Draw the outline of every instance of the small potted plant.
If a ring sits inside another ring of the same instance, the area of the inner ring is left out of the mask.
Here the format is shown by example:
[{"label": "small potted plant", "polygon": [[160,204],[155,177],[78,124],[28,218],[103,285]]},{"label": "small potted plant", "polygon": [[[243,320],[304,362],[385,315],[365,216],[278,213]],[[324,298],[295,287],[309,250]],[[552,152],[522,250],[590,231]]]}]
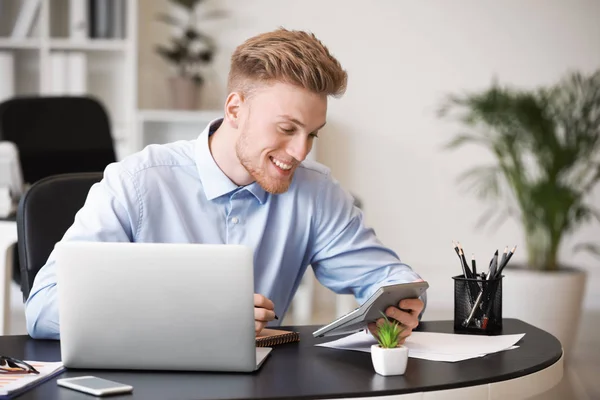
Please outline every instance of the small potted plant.
[{"label": "small potted plant", "polygon": [[398,321],[390,321],[385,314],[382,313],[383,317],[383,322],[377,325],[376,332],[378,343],[371,346],[371,356],[373,365],[376,372],[382,376],[403,375],[406,369],[408,357],[408,348],[399,344],[400,336],[404,329],[400,325]]},{"label": "small potted plant", "polygon": [[228,14],[224,11],[215,9],[201,13],[201,5],[205,0],[171,0],[172,14],[162,13],[158,15],[159,20],[170,25],[174,28],[174,34],[169,45],[157,45],[155,48],[158,54],[166,60],[172,67],[173,75],[169,80],[174,108],[179,109],[196,109],[197,103],[198,90],[205,80],[204,75],[208,72],[207,67],[212,63],[216,50],[216,44],[214,39],[204,31],[198,28],[201,22],[205,22],[211,19],[224,17]]}]

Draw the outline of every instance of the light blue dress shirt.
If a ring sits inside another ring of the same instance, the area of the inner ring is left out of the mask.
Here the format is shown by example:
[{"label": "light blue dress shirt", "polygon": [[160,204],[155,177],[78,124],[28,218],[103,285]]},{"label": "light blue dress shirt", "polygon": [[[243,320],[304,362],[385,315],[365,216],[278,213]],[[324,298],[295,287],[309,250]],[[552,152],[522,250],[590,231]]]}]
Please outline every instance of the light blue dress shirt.
[{"label": "light blue dress shirt", "polygon": [[[280,322],[288,307],[307,267],[311,264],[318,280],[336,293],[354,294],[359,303],[364,302],[381,285],[394,282],[410,282],[421,278],[408,266],[400,262],[398,256],[379,242],[372,229],[365,227],[362,212],[353,205],[353,199],[330,175],[330,171],[318,163],[305,161],[297,168],[288,192],[276,195],[266,192],[256,183],[239,188],[222,172],[213,159],[208,146],[208,137],[216,128],[221,120],[210,123],[196,140],[176,142],[164,145],[150,145],[143,150],[107,167],[102,181],[92,187],[85,203],[62,240],[232,244],[244,244],[254,249],[255,291],[273,300]],[[33,338],[59,338],[56,265],[53,253],[37,275],[26,305],[27,330]]]}]

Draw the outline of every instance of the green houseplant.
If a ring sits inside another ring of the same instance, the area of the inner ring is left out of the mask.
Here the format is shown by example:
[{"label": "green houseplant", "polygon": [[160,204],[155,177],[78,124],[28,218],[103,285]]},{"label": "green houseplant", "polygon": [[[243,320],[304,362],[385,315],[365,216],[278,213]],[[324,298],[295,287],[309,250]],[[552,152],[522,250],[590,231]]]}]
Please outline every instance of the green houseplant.
[{"label": "green houseplant", "polygon": [[[527,259],[525,268],[513,268],[505,271],[506,278],[503,287],[503,317],[516,317],[549,331],[560,340],[567,357],[577,332],[585,287],[585,271],[563,262],[559,259],[560,248],[566,237],[585,224],[600,221],[600,212],[590,204],[590,195],[600,179],[600,70],[592,74],[570,73],[553,85],[527,90],[494,84],[485,90],[446,98],[440,110],[441,117],[457,117],[461,125],[467,129],[447,144],[452,149],[468,145],[483,147],[494,156],[491,164],[472,168],[459,177],[459,181],[475,191],[478,196],[489,204],[490,208],[482,217],[481,223],[491,222],[494,217],[501,222],[511,217],[518,221],[523,230]],[[598,253],[600,241],[594,243],[579,243],[574,250],[585,249]],[[525,297],[545,299],[542,303],[527,301]]]},{"label": "green houseplant", "polygon": [[376,336],[378,343],[371,346],[371,357],[374,368],[377,373],[384,376],[395,375],[401,375],[405,373],[408,357],[408,348],[399,344],[400,340],[400,336],[404,329],[398,322],[389,320],[387,316],[382,313],[383,321],[376,325]]},{"label": "green houseplant", "polygon": [[[470,130],[457,136],[447,145],[450,149],[469,144],[481,145],[494,155],[495,163],[485,166],[477,166],[465,172],[459,180],[475,190],[479,197],[490,202],[489,212],[485,214],[482,223],[487,222],[496,214],[500,221],[508,217],[517,218],[525,233],[528,267],[538,270],[554,271],[560,268],[558,254],[563,239],[583,224],[595,220],[600,221],[600,212],[587,203],[589,194],[600,180],[600,70],[588,76],[577,73],[571,73],[555,85],[532,90],[520,90],[508,87],[502,87],[495,83],[489,89],[461,96],[450,96],[440,110],[440,116],[448,116],[456,110],[460,122]],[[577,247],[599,252],[600,240],[598,244],[586,243]]]},{"label": "green houseplant", "polygon": [[208,34],[197,27],[202,22],[211,19],[226,16],[225,12],[221,10],[213,10],[200,13],[200,7],[206,0],[171,0],[169,5],[173,8],[171,13],[162,13],[158,14],[158,20],[167,24],[173,28],[174,33],[168,45],[156,45],[155,50],[163,59],[171,65],[174,72],[173,76],[170,80],[173,99],[176,108],[192,109],[196,107],[198,89],[205,81],[206,68],[210,65],[216,52],[215,40]]}]

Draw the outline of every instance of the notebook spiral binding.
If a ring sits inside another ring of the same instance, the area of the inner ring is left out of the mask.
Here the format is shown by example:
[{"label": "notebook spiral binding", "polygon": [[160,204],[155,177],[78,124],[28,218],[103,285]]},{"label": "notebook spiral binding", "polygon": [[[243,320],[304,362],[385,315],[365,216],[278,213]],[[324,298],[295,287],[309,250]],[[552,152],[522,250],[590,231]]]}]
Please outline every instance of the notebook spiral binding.
[{"label": "notebook spiral binding", "polygon": [[289,332],[289,333],[272,337],[268,337],[260,338],[256,340],[256,347],[268,347],[276,345],[294,342],[298,342],[300,340],[298,332]]}]

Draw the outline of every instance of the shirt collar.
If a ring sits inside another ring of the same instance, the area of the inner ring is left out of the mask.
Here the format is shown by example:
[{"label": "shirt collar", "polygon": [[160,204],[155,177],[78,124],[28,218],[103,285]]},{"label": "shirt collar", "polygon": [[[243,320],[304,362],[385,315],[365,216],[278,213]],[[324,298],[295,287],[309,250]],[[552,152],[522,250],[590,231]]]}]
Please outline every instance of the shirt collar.
[{"label": "shirt collar", "polygon": [[[209,201],[231,192],[241,188],[230,180],[217,165],[213,158],[209,148],[208,139],[211,134],[218,129],[223,120],[221,117],[210,122],[197,139],[195,148],[196,162],[198,173],[204,189],[205,195]],[[245,187],[246,190],[254,195],[261,204],[265,203],[268,193],[257,183],[255,182]]]},{"label": "shirt collar", "polygon": [[268,194],[257,182],[253,182],[253,183],[247,186],[246,189],[248,191],[254,195],[260,203],[260,204],[264,204],[266,202]]}]

